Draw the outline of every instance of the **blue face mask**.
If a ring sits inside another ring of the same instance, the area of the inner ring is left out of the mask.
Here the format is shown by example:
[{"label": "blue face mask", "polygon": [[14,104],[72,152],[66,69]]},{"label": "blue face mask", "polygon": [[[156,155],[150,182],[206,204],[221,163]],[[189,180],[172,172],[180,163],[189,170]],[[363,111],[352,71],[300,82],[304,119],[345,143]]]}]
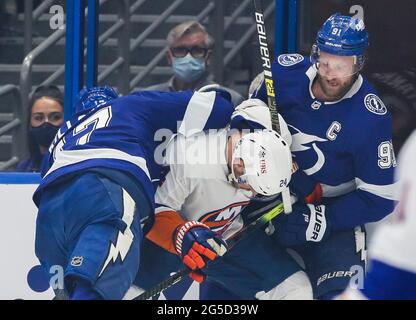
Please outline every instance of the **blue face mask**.
[{"label": "blue face mask", "polygon": [[185,57],[179,58],[173,58],[173,71],[175,75],[180,79],[186,82],[193,82],[201,77],[205,70],[205,59],[199,59],[192,57],[189,52]]}]

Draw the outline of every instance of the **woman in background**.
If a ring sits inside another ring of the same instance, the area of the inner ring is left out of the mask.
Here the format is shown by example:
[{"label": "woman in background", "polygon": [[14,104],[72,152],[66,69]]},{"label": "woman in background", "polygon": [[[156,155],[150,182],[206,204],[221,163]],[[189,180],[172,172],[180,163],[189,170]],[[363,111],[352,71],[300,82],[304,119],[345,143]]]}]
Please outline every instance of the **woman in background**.
[{"label": "woman in background", "polygon": [[28,123],[28,142],[30,157],[22,161],[16,166],[16,171],[25,172],[39,172],[40,170],[43,157],[62,123],[64,114],[63,109],[63,95],[59,88],[53,85],[48,86],[41,86],[36,89],[30,100],[28,112],[29,112]]}]

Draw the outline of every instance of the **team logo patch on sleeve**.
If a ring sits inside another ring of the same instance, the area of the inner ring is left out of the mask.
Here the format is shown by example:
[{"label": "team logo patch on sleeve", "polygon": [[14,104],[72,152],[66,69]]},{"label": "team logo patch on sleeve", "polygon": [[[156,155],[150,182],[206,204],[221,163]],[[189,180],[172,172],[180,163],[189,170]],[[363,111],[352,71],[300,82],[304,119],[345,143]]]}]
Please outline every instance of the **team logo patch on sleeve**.
[{"label": "team logo patch on sleeve", "polygon": [[304,60],[304,58],[302,55],[298,54],[283,54],[278,56],[278,63],[281,65],[286,67],[294,65]]},{"label": "team logo patch on sleeve", "polygon": [[83,261],[83,257],[81,256],[74,256],[72,259],[70,264],[75,267],[78,267],[82,265]]},{"label": "team logo patch on sleeve", "polygon": [[383,102],[382,101],[377,95],[373,94],[367,94],[364,99],[364,103],[366,108],[371,112],[378,115],[383,115],[387,113],[387,109]]}]

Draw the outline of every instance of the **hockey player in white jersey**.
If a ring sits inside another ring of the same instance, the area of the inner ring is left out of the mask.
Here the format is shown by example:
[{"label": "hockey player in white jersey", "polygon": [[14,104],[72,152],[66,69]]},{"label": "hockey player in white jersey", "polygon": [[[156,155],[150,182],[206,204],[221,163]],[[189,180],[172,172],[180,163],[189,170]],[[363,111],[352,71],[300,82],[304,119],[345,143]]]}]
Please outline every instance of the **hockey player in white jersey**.
[{"label": "hockey player in white jersey", "polygon": [[[266,104],[259,100],[253,99],[242,103],[232,115],[231,128],[187,137],[178,134],[168,147],[166,161],[171,168],[164,181],[158,188],[155,199],[156,203],[155,224],[146,236],[149,241],[145,244],[143,253],[149,258],[141,266],[135,284],[142,288],[147,289],[167,278],[170,273],[182,268],[180,260],[193,271],[190,276],[200,283],[206,278],[233,293],[235,297],[246,299],[312,299],[312,288],[306,275],[287,252],[276,245],[272,239],[261,229],[248,237],[243,239],[227,252],[226,240],[243,227],[243,218],[239,213],[257,196],[267,197],[279,194],[290,181],[291,174],[290,133],[281,118],[283,138],[271,129],[270,114]],[[218,299],[218,296],[209,295],[203,298]],[[267,128],[263,130],[243,130],[254,129]]]},{"label": "hockey player in white jersey", "polygon": [[369,271],[365,279],[363,288],[357,290],[350,288],[342,296],[343,299],[373,299],[377,300],[416,299],[416,250],[414,245],[416,242],[416,168],[413,161],[416,157],[416,130],[408,140],[404,146],[399,156],[397,174],[399,199],[399,203],[389,223],[383,224],[377,230],[370,249],[370,262]]}]

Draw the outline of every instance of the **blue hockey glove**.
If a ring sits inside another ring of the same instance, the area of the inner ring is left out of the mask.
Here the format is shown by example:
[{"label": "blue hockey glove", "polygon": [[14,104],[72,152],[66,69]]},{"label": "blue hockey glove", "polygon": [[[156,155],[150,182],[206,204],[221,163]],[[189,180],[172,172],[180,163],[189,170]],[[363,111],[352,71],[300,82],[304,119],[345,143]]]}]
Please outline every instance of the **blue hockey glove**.
[{"label": "blue hockey glove", "polygon": [[303,171],[299,169],[295,161],[293,161],[293,166],[291,180],[289,186],[291,192],[295,194],[301,200],[308,204],[319,204],[321,200],[322,196],[322,190],[321,185]]},{"label": "blue hockey glove", "polygon": [[282,215],[273,220],[273,224],[275,228],[275,232],[274,235],[282,246],[289,247],[303,244],[309,241],[312,242],[320,242],[325,240],[329,236],[331,228],[330,222],[326,219],[325,212],[325,205],[316,205],[296,203],[294,204],[292,213],[287,215]]},{"label": "blue hockey glove", "polygon": [[[204,268],[206,265],[206,261],[214,260],[219,256],[224,255],[227,251],[227,245],[224,239],[218,234],[210,229],[209,227],[202,223],[195,221],[190,221],[178,227],[175,237],[175,247],[178,254],[184,264],[192,270],[196,270]],[[201,273],[196,272],[191,274],[191,278],[199,282],[204,280]]]}]

